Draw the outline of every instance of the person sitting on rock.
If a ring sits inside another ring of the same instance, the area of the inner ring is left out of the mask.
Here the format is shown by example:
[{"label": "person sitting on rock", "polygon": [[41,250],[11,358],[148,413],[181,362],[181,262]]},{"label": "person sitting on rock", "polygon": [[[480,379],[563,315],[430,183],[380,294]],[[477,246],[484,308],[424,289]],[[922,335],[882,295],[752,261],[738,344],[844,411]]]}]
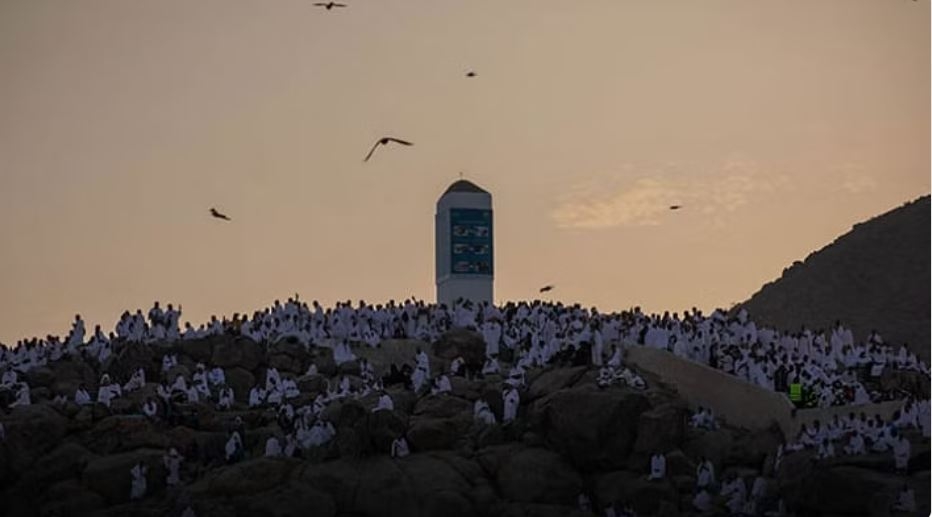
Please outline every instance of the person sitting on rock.
[{"label": "person sitting on rock", "polygon": [[201,391],[197,388],[195,384],[191,384],[188,388],[185,394],[186,400],[187,403],[194,404],[199,403],[200,399]]},{"label": "person sitting on rock", "polygon": [[75,403],[80,406],[91,404],[92,400],[83,383],[82,382],[77,389],[74,396]]},{"label": "person sitting on rock", "polygon": [[138,462],[130,471],[132,477],[130,499],[133,500],[137,500],[141,499],[145,496],[147,485],[145,477],[148,471],[148,467],[141,462]]},{"label": "person sitting on rock", "polygon": [[183,458],[173,446],[163,457],[163,464],[167,470],[166,485],[169,487],[177,486],[180,482],[180,468]]},{"label": "person sitting on rock", "polygon": [[372,411],[374,412],[381,411],[394,411],[394,406],[393,401],[387,392],[383,390],[378,400],[377,405]]},{"label": "person sitting on rock", "polygon": [[606,365],[599,369],[599,373],[597,379],[597,384],[599,388],[605,388],[610,386],[614,384],[617,375],[614,368]]},{"label": "person sitting on rock", "polygon": [[192,384],[197,389],[201,396],[208,398],[210,397],[210,392],[204,363],[198,363],[196,366],[196,371],[192,377]]},{"label": "person sitting on rock", "polygon": [[503,414],[503,424],[508,424],[516,419],[520,401],[520,397],[517,388],[509,386],[504,389],[503,394],[504,409]]},{"label": "person sitting on rock", "polygon": [[226,463],[234,463],[240,460],[243,455],[243,443],[239,431],[232,431],[225,447]]},{"label": "person sitting on rock", "polygon": [[101,380],[98,390],[98,396],[97,401],[110,409],[112,399],[116,398],[122,395],[121,389],[119,384],[111,382],[110,378],[108,374],[104,374]]},{"label": "person sitting on rock", "polygon": [[481,398],[478,398],[474,404],[474,419],[486,425],[494,425],[496,422],[496,418],[489,404]]},{"label": "person sitting on rock", "polygon": [[915,499],[915,494],[912,488],[906,482],[899,493],[896,501],[893,506],[893,510],[912,514],[917,511],[917,507]]},{"label": "person sitting on rock", "polygon": [[207,375],[209,384],[214,387],[219,387],[224,385],[226,381],[225,377],[225,373],[223,369],[219,367],[214,367],[209,371]]},{"label": "person sitting on rock", "polygon": [[895,468],[897,471],[906,474],[911,452],[911,445],[908,439],[904,436],[900,435],[894,431],[892,441],[893,439],[892,450],[895,464]]},{"label": "person sitting on rock", "polygon": [[498,374],[500,371],[500,367],[497,359],[494,355],[487,358],[481,371],[482,375],[489,375]]},{"label": "person sitting on rock", "polygon": [[431,392],[432,395],[436,395],[444,393],[452,393],[452,387],[451,383],[449,379],[446,375],[441,374],[441,375],[434,379],[433,386]]},{"label": "person sitting on rock", "polygon": [[713,500],[709,491],[704,488],[700,488],[697,492],[692,501],[693,506],[698,510],[703,513],[709,512],[712,508]]},{"label": "person sitting on rock", "polygon": [[218,409],[224,410],[228,410],[232,408],[234,401],[234,394],[232,388],[228,387],[224,387],[220,389],[218,400]]},{"label": "person sitting on rock", "polygon": [[702,456],[701,455],[696,471],[696,485],[698,489],[711,489],[715,483],[715,479],[714,466],[711,461]]},{"label": "person sitting on rock", "polygon": [[744,511],[746,500],[746,486],[742,478],[733,475],[732,479],[722,485],[721,495],[727,499],[726,504],[732,514],[739,514]]},{"label": "person sitting on rock", "polygon": [[0,380],[0,389],[4,389],[11,390],[18,384],[18,374],[11,366],[7,366]]},{"label": "person sitting on rock", "polygon": [[450,375],[455,376],[462,376],[465,372],[464,368],[465,366],[465,360],[461,356],[457,356],[450,364],[449,371]]},{"label": "person sitting on rock", "polygon": [[250,389],[249,398],[249,407],[252,408],[259,407],[264,403],[266,396],[265,390],[257,385]]},{"label": "person sitting on rock", "polygon": [[860,432],[855,431],[851,431],[847,434],[849,435],[849,440],[848,444],[844,446],[843,450],[846,455],[861,455],[866,453],[866,451],[864,439]]},{"label": "person sitting on rock", "polygon": [[657,452],[651,456],[650,465],[650,473],[648,479],[651,480],[659,480],[664,478],[666,474],[666,460],[665,455],[659,452]]},{"label": "person sitting on rock", "polygon": [[10,407],[20,407],[27,406],[31,405],[30,389],[27,383],[21,382],[18,387],[18,391],[16,393],[16,397],[13,403],[10,404]]},{"label": "person sitting on rock", "polygon": [[123,390],[126,392],[131,392],[144,387],[146,383],[145,376],[145,372],[143,368],[139,366],[134,372],[129,381],[124,385]]},{"label": "person sitting on rock", "polygon": [[587,514],[591,514],[592,510],[591,499],[584,493],[580,493],[577,499],[578,503],[578,507],[580,511]]},{"label": "person sitting on rock", "polygon": [[400,437],[394,440],[391,446],[390,456],[393,458],[404,458],[410,454],[410,450],[406,440],[404,436],[400,436]]},{"label": "person sitting on rock", "polygon": [[168,372],[178,364],[176,355],[171,354],[164,354],[162,361],[162,372],[167,374]]},{"label": "person sitting on rock", "polygon": [[835,452],[834,447],[831,441],[826,436],[819,445],[818,450],[816,456],[817,459],[824,459],[831,458],[835,457]]},{"label": "person sitting on rock", "polygon": [[277,437],[271,435],[266,442],[265,449],[265,457],[279,457],[283,455],[283,451],[280,442]]},{"label": "person sitting on rock", "polygon": [[146,401],[142,407],[142,411],[145,416],[151,420],[157,419],[158,411],[158,406],[156,402],[152,397],[148,397]]}]

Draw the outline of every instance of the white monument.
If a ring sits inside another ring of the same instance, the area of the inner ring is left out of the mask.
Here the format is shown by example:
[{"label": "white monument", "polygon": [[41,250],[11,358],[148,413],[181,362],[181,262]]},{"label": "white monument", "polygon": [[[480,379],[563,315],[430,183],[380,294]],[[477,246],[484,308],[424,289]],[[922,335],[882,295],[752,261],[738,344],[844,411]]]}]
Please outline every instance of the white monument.
[{"label": "white monument", "polygon": [[494,272],[492,198],[490,193],[467,180],[459,180],[452,184],[438,200],[436,209],[435,222],[436,274],[437,302],[449,306],[460,297],[475,302],[493,302],[493,284]]}]

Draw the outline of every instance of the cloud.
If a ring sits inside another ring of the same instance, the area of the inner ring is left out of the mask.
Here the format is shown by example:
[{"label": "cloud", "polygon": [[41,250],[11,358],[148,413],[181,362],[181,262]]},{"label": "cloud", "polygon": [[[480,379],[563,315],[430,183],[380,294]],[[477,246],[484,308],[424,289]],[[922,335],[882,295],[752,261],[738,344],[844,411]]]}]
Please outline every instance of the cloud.
[{"label": "cloud", "polygon": [[756,162],[738,157],[730,157],[710,173],[684,173],[682,164],[668,164],[632,181],[619,182],[617,178],[607,177],[600,183],[592,179],[573,186],[551,215],[559,228],[605,228],[621,226],[646,226],[659,225],[662,219],[661,215],[668,211],[670,205],[679,204],[704,215],[715,225],[724,224],[724,215],[736,211],[752,202],[755,194],[770,193],[787,188],[789,182],[786,176],[764,174]]},{"label": "cloud", "polygon": [[877,181],[860,167],[852,164],[847,164],[841,168],[841,173],[840,188],[845,191],[851,194],[858,194],[875,190],[878,186]]}]

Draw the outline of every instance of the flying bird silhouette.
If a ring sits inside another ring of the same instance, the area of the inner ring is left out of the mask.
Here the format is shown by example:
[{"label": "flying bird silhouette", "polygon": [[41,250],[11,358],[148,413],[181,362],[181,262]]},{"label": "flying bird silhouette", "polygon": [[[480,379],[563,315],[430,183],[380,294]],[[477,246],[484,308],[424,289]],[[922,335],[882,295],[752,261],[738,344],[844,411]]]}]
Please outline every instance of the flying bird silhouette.
[{"label": "flying bird silhouette", "polygon": [[683,207],[680,205],[672,205],[668,208],[671,210],[677,210]]},{"label": "flying bird silhouette", "polygon": [[477,75],[477,73],[473,71],[470,71],[466,73],[466,77],[472,78],[470,77],[476,77]]},{"label": "flying bird silhouette", "polygon": [[220,219],[228,221],[232,220],[227,216],[226,215],[219,212],[214,208],[210,208],[210,212],[211,216]]},{"label": "flying bird silhouette", "polygon": [[541,288],[540,288],[539,292],[542,293],[547,292],[553,290],[555,286],[553,285],[548,285]]},{"label": "flying bird silhouette", "polygon": [[314,3],[314,6],[319,6],[324,7],[328,10],[330,10],[335,7],[339,7],[341,8],[346,7],[346,4],[338,3],[334,2],[330,1],[332,2],[320,3]]},{"label": "flying bird silhouette", "polygon": [[379,145],[386,145],[390,142],[392,142],[407,146],[412,146],[413,143],[392,137],[383,137],[377,141],[370,150],[364,159],[364,162],[367,162],[373,154]]}]

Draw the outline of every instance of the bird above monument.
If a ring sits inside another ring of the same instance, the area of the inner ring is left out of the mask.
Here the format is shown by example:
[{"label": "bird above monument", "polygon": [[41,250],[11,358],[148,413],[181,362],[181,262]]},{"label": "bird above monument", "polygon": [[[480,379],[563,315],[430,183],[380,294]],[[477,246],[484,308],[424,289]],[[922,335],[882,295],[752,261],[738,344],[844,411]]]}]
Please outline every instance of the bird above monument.
[{"label": "bird above monument", "polygon": [[672,205],[668,208],[671,210],[677,210],[683,207],[681,206],[683,205]]},{"label": "bird above monument", "polygon": [[345,4],[333,2],[331,1],[332,2],[320,3],[314,3],[314,6],[318,6],[323,7],[327,10],[330,10],[335,7],[343,8],[348,6]]},{"label": "bird above monument", "polygon": [[218,211],[214,208],[210,208],[210,213],[212,217],[228,221],[232,220],[226,215]]},{"label": "bird above monument", "polygon": [[371,157],[379,145],[386,145],[390,142],[392,142],[407,146],[412,146],[414,143],[392,137],[383,137],[377,141],[372,147],[369,152],[364,159],[364,162],[367,162]]},{"label": "bird above monument", "polygon": [[474,71],[470,70],[464,75],[469,78],[476,77],[477,75],[478,74]]},{"label": "bird above monument", "polygon": [[556,287],[553,285],[547,285],[539,289],[539,292],[542,293],[548,292],[554,289]]}]

